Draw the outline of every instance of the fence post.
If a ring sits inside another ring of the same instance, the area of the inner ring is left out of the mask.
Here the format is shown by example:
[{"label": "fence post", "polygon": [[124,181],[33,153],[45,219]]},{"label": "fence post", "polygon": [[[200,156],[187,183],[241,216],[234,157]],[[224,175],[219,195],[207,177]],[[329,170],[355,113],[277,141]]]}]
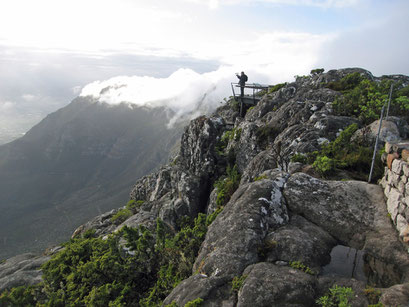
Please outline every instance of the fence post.
[{"label": "fence post", "polygon": [[393,84],[392,82],[389,95],[389,99],[388,104],[387,111],[386,115],[385,120],[388,120],[389,111],[391,100],[392,93],[393,89]]},{"label": "fence post", "polygon": [[385,102],[382,108],[381,113],[379,125],[378,131],[374,148],[373,156],[371,166],[370,172],[368,180],[368,184],[369,183],[371,182],[374,165],[375,161],[376,155],[379,139],[380,132],[382,127],[382,123],[385,106],[386,102]]}]

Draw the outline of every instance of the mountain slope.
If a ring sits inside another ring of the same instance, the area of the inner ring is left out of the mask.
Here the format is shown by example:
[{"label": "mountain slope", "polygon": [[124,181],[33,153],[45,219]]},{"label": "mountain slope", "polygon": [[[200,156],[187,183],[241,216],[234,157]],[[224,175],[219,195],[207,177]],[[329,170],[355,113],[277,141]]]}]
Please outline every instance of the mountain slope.
[{"label": "mountain slope", "polygon": [[150,109],[123,104],[116,106],[98,103],[87,98],[79,97],[67,106],[48,116],[20,139],[0,147],[0,209],[2,213],[0,217],[0,258],[31,249],[39,250],[67,238],[74,228],[88,219],[109,209],[122,205],[128,198],[129,191],[133,182],[167,160],[170,151],[180,135],[180,128],[167,129],[166,125],[172,112],[164,108]]}]

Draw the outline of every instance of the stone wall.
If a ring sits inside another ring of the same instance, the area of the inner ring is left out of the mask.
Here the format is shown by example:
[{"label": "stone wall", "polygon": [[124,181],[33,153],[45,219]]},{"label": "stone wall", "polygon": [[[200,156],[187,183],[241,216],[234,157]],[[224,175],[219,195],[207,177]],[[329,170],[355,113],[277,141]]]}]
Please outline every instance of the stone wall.
[{"label": "stone wall", "polygon": [[388,166],[385,169],[385,173],[380,183],[384,190],[384,193],[387,200],[387,209],[390,215],[392,221],[404,242],[409,243],[409,180],[408,182],[409,174],[409,164],[404,156],[402,158],[402,150],[398,151],[389,151],[386,161]]}]

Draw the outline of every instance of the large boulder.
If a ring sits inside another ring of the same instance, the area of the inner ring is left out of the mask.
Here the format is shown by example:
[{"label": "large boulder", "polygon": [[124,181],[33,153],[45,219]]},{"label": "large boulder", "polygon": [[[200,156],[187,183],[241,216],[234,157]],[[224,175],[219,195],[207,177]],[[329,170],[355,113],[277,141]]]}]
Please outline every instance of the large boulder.
[{"label": "large boulder", "polygon": [[299,270],[288,267],[283,267],[268,263],[261,262],[247,268],[243,274],[245,278],[243,285],[238,294],[238,307],[267,306],[290,306],[294,307],[299,306],[314,306],[315,298],[316,279],[312,276]]},{"label": "large boulder", "polygon": [[364,233],[371,229],[374,213],[374,205],[368,192],[368,184],[363,182],[353,181],[322,181],[303,173],[297,173],[290,177],[285,186],[284,193],[290,210],[297,214],[301,215],[311,222],[319,226],[329,232],[333,237],[347,245],[359,248],[363,246],[365,238]]},{"label": "large boulder", "polygon": [[[165,306],[175,300],[180,306],[195,298],[191,293],[193,288],[198,293],[207,293],[205,298],[207,306],[213,306],[211,302],[218,306],[225,300],[229,300],[229,295],[215,298],[213,293],[224,293],[224,291],[215,291],[219,288],[227,287],[227,283],[237,276],[241,275],[246,267],[259,261],[259,251],[263,244],[264,237],[270,229],[274,229],[288,222],[288,214],[280,188],[274,180],[262,180],[242,185],[234,194],[224,209],[210,226],[192,271],[202,274],[200,276],[194,275],[176,287],[164,302]],[[209,285],[214,285],[209,289]]]},{"label": "large boulder", "polygon": [[321,228],[310,222],[298,215],[293,215],[288,224],[274,231],[269,232],[265,240],[266,245],[270,247],[266,252],[266,261],[273,263],[279,261],[288,263],[292,261],[299,261],[318,272],[322,266],[330,262],[330,253],[332,249],[336,244],[336,240]]},{"label": "large boulder", "polygon": [[399,238],[388,217],[382,189],[380,186],[357,181],[324,181],[314,178],[302,173],[296,173],[289,178],[284,189],[284,193],[290,212],[298,214],[327,232],[341,244],[360,249],[364,249],[367,277],[370,283],[388,287],[395,284],[409,281],[409,256],[406,248]]}]

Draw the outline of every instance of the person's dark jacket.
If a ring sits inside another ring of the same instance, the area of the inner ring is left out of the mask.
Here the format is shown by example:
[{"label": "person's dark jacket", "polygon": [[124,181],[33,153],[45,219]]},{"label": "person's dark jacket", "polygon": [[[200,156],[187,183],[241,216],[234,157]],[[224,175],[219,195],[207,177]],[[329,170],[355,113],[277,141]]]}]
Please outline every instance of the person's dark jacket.
[{"label": "person's dark jacket", "polygon": [[239,75],[237,75],[237,77],[239,80],[239,85],[244,86],[248,79],[247,75],[243,74]]}]

